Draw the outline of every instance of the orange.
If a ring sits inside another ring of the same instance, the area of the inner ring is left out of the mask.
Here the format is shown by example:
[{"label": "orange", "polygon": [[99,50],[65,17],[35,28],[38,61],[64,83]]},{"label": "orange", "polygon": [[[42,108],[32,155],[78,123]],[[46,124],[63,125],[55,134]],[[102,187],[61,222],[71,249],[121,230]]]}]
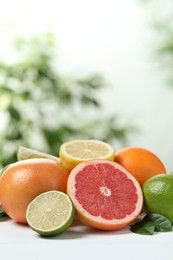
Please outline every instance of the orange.
[{"label": "orange", "polygon": [[137,179],[141,186],[147,180],[153,176],[158,174],[162,174],[166,173],[166,171],[165,167],[162,162],[155,154],[148,150],[143,148],[137,147],[128,147],[117,151],[115,158],[115,162],[119,163],[122,166],[128,171]]},{"label": "orange", "polygon": [[66,191],[66,186],[68,177],[68,173],[61,165],[54,161],[49,159],[30,159],[17,162],[9,166],[5,171],[0,178],[0,203],[5,212],[13,219],[21,223],[26,223],[26,211],[27,207],[32,200],[37,196],[44,192],[52,190],[58,190],[64,192]]},{"label": "orange", "polygon": [[135,220],[141,212],[143,204],[143,196],[141,187],[135,178],[122,167],[119,164],[105,160],[91,160],[93,161],[84,162],[77,165],[70,173],[67,184],[67,193],[70,197],[74,205],[77,214],[80,220],[91,227],[102,230],[115,230],[126,226]]}]

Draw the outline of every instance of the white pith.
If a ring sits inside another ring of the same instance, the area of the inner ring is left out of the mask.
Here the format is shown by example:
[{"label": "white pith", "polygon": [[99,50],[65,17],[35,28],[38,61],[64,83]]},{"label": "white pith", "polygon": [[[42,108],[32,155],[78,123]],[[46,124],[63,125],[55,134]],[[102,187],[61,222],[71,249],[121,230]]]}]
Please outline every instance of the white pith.
[{"label": "white pith", "polygon": [[101,186],[100,189],[101,194],[106,197],[109,197],[111,194],[111,190],[107,187],[105,186]]}]

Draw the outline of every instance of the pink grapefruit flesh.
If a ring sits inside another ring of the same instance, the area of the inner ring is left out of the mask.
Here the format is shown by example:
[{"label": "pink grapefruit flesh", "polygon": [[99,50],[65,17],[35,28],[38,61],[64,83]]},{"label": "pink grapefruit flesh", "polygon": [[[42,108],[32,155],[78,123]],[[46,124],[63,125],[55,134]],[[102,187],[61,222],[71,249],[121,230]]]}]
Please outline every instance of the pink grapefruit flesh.
[{"label": "pink grapefruit flesh", "polygon": [[71,172],[68,179],[67,188],[67,192],[74,204],[79,219],[86,224],[92,227],[103,230],[115,230],[126,226],[135,220],[141,212],[143,204],[143,197],[141,188],[138,182],[133,176],[117,163],[104,160],[93,160],[77,165]]}]

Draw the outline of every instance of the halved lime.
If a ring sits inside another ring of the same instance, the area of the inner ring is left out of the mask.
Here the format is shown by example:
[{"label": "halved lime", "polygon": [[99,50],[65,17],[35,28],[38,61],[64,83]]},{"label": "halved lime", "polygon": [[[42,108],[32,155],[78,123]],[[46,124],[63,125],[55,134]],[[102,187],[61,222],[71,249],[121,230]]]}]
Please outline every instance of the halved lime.
[{"label": "halved lime", "polygon": [[41,235],[46,236],[51,236],[56,235],[63,232],[64,231],[71,225],[74,217],[74,207],[68,195],[62,192],[58,191],[50,191],[43,193],[38,196],[28,205],[26,214],[26,218],[29,226],[35,231]]},{"label": "halved lime", "polygon": [[29,148],[23,146],[19,146],[17,150],[17,158],[18,160],[22,160],[36,158],[46,158],[51,159],[57,162],[60,162],[60,158],[49,154],[45,153]]}]

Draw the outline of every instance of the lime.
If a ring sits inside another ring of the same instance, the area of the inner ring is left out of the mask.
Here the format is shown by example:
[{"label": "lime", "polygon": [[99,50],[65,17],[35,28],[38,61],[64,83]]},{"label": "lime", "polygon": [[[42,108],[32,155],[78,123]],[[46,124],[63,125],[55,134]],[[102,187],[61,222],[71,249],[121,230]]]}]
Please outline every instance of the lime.
[{"label": "lime", "polygon": [[143,190],[145,207],[146,211],[150,213],[155,213],[160,214],[168,218],[171,222],[173,225],[173,174],[160,174],[151,178],[144,183],[142,188]]},{"label": "lime", "polygon": [[58,157],[50,155],[50,154],[45,153],[32,149],[22,146],[19,146],[17,150],[17,156],[18,160],[22,160],[36,158],[44,158],[51,159],[57,162],[60,162],[60,159]]},{"label": "lime", "polygon": [[51,236],[56,235],[63,232],[64,231],[70,226],[73,220],[74,216],[74,208],[72,203],[70,199],[67,194],[64,193],[59,191],[49,191],[44,193],[43,193],[38,196],[28,205],[26,215],[27,222],[30,227],[35,231],[41,235],[46,236]]}]

